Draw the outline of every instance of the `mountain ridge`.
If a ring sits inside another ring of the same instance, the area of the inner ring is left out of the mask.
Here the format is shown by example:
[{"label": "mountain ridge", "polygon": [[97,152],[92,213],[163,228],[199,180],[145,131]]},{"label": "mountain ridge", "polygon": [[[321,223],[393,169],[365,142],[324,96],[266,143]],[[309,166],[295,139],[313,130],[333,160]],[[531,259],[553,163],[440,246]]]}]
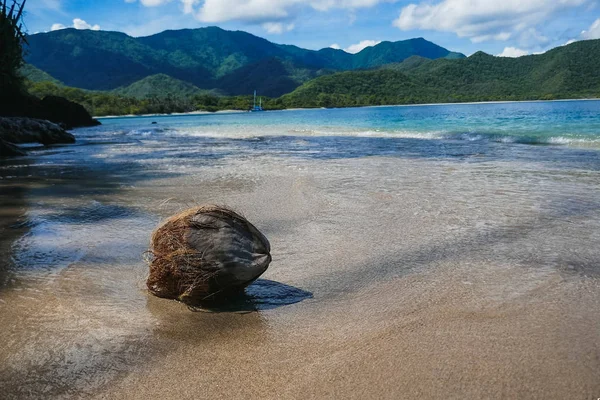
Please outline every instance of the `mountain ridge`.
[{"label": "mountain ridge", "polygon": [[[318,77],[307,82],[293,92],[275,99],[263,97],[263,106],[269,110],[288,108],[335,107],[435,103],[451,103],[489,101],[545,100],[564,99],[600,98],[600,71],[596,66],[600,58],[600,40],[589,40],[555,48],[543,54],[511,58],[499,57],[480,52],[463,59],[442,59],[434,60],[413,56],[400,63],[389,64],[373,70],[347,71]],[[228,97],[200,90],[186,83],[165,75],[152,76],[119,91],[103,92],[88,91],[50,82],[44,72],[31,67],[36,77],[47,80],[39,81],[28,80],[28,91],[39,98],[49,95],[61,96],[84,105],[92,115],[114,115],[183,112],[199,110],[213,111],[228,109],[248,110],[252,103],[252,95]],[[254,79],[260,80],[260,70],[250,68],[242,78],[250,83]],[[286,68],[285,64],[278,59],[263,61],[271,66],[267,69]],[[167,92],[181,86],[186,91],[191,88],[193,95]]]},{"label": "mountain ridge", "polygon": [[[337,71],[373,68],[392,62],[400,62],[413,55],[431,58],[463,56],[420,38],[394,42],[384,42],[355,54],[333,49],[310,50],[291,45],[277,44],[243,31],[229,31],[216,27],[193,29],[171,30],[148,36],[135,38],[121,32],[81,30],[71,28],[28,36],[29,48],[26,57],[27,62],[67,85],[92,90],[112,90],[130,85],[149,76],[163,74],[208,90],[216,89],[230,95],[246,94],[247,87],[241,79],[248,74],[248,66],[256,65],[254,75],[263,77],[263,82],[257,82],[257,89],[266,95],[277,97],[294,89],[312,78]],[[264,61],[278,59],[280,64],[274,73],[268,74],[269,63]],[[244,92],[237,90],[236,86],[243,86]]]},{"label": "mountain ridge", "polygon": [[293,92],[282,97],[285,107],[339,107],[369,105],[431,103],[507,100],[541,100],[600,97],[600,70],[596,67],[600,57],[600,39],[577,42],[552,49],[542,54],[510,58],[493,56],[480,51],[467,58],[455,60],[448,59],[426,60],[410,58],[399,64],[385,66],[375,70],[341,72],[312,80],[302,85]]}]

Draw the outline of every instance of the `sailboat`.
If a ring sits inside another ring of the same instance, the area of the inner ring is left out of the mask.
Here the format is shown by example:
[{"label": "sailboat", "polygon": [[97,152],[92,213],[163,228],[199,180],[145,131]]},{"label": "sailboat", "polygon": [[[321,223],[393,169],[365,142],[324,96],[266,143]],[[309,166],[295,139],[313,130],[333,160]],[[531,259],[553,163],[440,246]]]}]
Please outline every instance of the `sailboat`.
[{"label": "sailboat", "polygon": [[256,101],[257,93],[255,89],[254,94],[254,104],[252,108],[251,107],[250,112],[260,112],[265,110],[262,107],[262,98],[259,98],[259,104],[257,107]]}]

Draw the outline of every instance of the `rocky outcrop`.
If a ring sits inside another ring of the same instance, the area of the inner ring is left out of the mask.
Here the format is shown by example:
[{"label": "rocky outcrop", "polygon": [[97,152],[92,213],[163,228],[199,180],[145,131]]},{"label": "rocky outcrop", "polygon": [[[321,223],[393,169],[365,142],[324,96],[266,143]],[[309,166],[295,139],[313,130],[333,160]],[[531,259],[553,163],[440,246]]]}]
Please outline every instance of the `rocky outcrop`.
[{"label": "rocky outcrop", "polygon": [[39,143],[44,145],[59,144],[75,143],[75,137],[56,124],[49,121],[29,118],[8,118],[0,117],[0,140],[13,144],[32,143]]},{"label": "rocky outcrop", "polygon": [[59,124],[66,129],[70,129],[81,127],[95,126],[101,124],[97,120],[93,119],[87,111],[82,105],[75,103],[61,97],[53,96],[48,96],[41,100],[29,94],[20,92],[16,93],[0,93],[0,116],[5,117],[25,117],[46,120]]},{"label": "rocky outcrop", "polygon": [[53,122],[61,124],[67,129],[72,129],[78,127],[84,127],[100,125],[100,122],[92,118],[90,115],[82,105],[72,102],[64,98],[56,96],[46,96],[40,103],[40,113],[39,118],[46,119]]}]

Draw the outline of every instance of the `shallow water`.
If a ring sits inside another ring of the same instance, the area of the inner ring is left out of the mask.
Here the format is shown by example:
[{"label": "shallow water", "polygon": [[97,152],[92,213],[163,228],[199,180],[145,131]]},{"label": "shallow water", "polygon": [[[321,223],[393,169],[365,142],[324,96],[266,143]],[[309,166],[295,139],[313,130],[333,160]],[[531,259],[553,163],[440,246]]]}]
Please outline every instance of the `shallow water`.
[{"label": "shallow water", "polygon": [[[263,398],[329,397],[426,398],[595,398],[600,392],[600,331],[598,278],[600,265],[600,102],[582,102],[393,107],[196,116],[107,119],[101,127],[77,130],[77,145],[34,150],[30,157],[0,162],[0,249],[6,256],[0,262],[0,385],[9,398],[67,397],[138,398],[258,397]],[[184,208],[205,202],[228,204],[244,214],[271,239],[273,264],[240,302],[211,313],[193,312],[180,304],[149,296],[143,285],[147,269],[143,259],[151,231],[161,219]]]},{"label": "shallow water", "polygon": [[[171,137],[232,137],[245,138],[257,136],[344,136],[409,138],[418,139],[448,139],[472,141],[492,141],[505,143],[552,144],[568,144],[599,147],[600,143],[599,101],[566,101],[562,102],[537,102],[403,106],[368,107],[364,108],[303,110],[254,113],[178,116],[165,116],[105,119],[104,124],[110,129],[118,130],[122,134],[139,137],[148,136],[157,131]],[[145,121],[158,123],[154,125],[142,126]]]}]

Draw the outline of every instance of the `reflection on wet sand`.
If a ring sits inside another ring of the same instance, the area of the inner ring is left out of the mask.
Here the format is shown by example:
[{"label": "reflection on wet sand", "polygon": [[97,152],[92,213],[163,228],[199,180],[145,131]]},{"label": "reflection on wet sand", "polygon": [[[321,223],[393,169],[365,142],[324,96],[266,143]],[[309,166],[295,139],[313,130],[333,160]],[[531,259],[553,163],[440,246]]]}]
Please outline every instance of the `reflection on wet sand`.
[{"label": "reflection on wet sand", "polygon": [[10,283],[10,276],[9,272],[12,268],[13,262],[11,257],[6,255],[11,255],[11,246],[16,239],[26,232],[27,228],[22,224],[20,224],[20,218],[26,211],[25,198],[26,189],[23,186],[3,184],[0,180],[0,254],[3,254],[0,258],[0,290]]}]

